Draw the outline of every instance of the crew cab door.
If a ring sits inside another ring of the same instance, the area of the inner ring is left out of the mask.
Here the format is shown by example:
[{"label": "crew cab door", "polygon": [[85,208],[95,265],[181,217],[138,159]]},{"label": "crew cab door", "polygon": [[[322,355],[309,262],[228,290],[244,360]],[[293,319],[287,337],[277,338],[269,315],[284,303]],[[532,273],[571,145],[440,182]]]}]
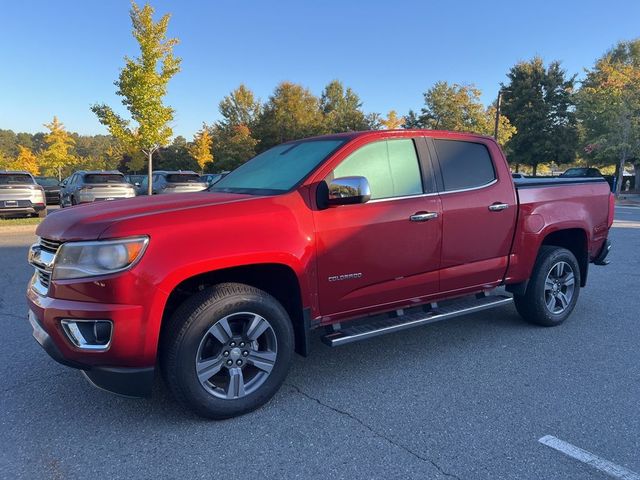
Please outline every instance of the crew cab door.
[{"label": "crew cab door", "polygon": [[468,140],[454,138],[430,138],[431,151],[437,160],[439,173],[436,177],[442,205],[443,229],[440,284],[442,293],[484,287],[490,288],[500,283],[506,271],[514,232],[518,205],[510,172],[502,153],[494,142],[480,137]]},{"label": "crew cab door", "polygon": [[[316,228],[319,305],[322,316],[336,318],[417,301],[420,297],[437,292],[441,241],[441,214],[440,200],[436,193],[431,168],[428,164],[428,148],[424,139],[397,138],[374,141],[361,146],[337,163],[325,179],[327,183],[338,177],[363,176],[369,181],[372,199],[362,204],[334,206],[314,211],[314,219]],[[417,148],[424,153],[419,160]]]}]

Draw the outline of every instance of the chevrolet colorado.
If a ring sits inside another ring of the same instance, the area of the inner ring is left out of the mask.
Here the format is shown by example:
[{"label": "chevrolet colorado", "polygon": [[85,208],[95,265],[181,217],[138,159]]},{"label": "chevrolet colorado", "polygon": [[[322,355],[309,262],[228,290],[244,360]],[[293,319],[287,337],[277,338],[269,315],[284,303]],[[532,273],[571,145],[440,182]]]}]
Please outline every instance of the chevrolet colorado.
[{"label": "chevrolet colorado", "polygon": [[603,178],[512,179],[505,157],[492,137],[437,131],[407,130],[346,133],[289,142],[265,151],[226,176],[206,192],[153,196],[74,207],[46,218],[37,229],[39,240],[28,253],[35,272],[27,291],[33,336],[56,361],[82,370],[94,385],[129,397],[149,394],[156,370],[160,370],[170,390],[180,402],[206,418],[225,418],[251,411],[268,401],[284,381],[295,352],[307,356],[314,329],[321,329],[324,343],[335,346],[514,302],[523,319],[546,327],[560,324],[570,315],[586,282],[590,263],[606,264],[614,201]]}]

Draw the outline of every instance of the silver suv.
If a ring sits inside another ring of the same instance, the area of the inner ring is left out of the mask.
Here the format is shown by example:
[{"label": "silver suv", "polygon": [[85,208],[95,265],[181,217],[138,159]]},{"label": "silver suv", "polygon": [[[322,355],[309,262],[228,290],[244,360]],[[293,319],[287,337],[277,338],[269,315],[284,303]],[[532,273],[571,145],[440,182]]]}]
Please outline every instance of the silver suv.
[{"label": "silver suv", "polygon": [[[208,184],[197,173],[190,171],[154,171],[152,178],[152,190],[153,194],[162,194],[179,193],[198,192],[208,189]],[[139,188],[139,193],[143,194],[147,193],[147,180],[145,177]]]},{"label": "silver suv", "polygon": [[85,203],[90,203],[95,201],[110,200],[135,197],[135,190],[133,186],[127,182],[123,174],[117,171],[80,171],[75,173],[63,181],[60,193],[60,203],[61,207],[65,207]]},{"label": "silver suv", "polygon": [[11,216],[34,215],[41,217],[46,216],[46,205],[45,194],[43,188],[37,184],[32,175],[27,172],[19,171],[2,171],[0,174],[0,218]]}]

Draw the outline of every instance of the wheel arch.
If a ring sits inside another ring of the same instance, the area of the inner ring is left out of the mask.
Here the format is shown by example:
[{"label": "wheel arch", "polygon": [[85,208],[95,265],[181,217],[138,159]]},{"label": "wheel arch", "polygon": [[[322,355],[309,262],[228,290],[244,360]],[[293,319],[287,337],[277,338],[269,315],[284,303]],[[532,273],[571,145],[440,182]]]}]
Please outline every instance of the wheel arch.
[{"label": "wheel arch", "polygon": [[303,291],[297,274],[291,266],[280,263],[256,263],[217,269],[198,273],[183,279],[169,292],[163,310],[160,331],[161,338],[168,319],[178,306],[194,294],[212,285],[229,282],[246,284],[264,291],[273,296],[286,310],[291,320],[295,336],[295,351],[304,356],[308,355],[309,345],[310,312],[303,304]]},{"label": "wheel arch", "polygon": [[580,286],[585,287],[588,273],[589,261],[588,237],[586,231],[582,228],[567,228],[553,231],[547,234],[541,242],[540,247],[545,245],[550,246],[555,246],[564,248],[572,252],[577,259],[580,270]]}]

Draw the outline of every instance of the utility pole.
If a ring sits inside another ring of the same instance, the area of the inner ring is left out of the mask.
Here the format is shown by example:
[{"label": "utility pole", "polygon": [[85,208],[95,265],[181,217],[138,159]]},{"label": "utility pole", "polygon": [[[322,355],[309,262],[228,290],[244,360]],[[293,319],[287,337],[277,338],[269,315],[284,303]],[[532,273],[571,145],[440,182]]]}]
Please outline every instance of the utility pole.
[{"label": "utility pole", "polygon": [[501,111],[501,110],[502,88],[500,88],[498,92],[497,100],[496,105],[496,113],[495,118],[494,133],[494,137],[497,141],[498,137],[499,123]]}]

